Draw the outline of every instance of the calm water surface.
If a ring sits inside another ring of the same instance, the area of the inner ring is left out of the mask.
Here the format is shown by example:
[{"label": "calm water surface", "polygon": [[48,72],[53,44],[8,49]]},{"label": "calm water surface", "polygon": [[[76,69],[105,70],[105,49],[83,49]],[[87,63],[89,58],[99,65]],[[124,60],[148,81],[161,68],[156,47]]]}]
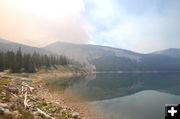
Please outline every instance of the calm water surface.
[{"label": "calm water surface", "polygon": [[82,97],[86,101],[90,102],[97,108],[102,111],[107,118],[116,119],[164,119],[164,115],[165,111],[164,108],[165,104],[180,103],[180,73],[169,73],[121,73],[95,74],[90,76],[84,77],[77,77],[65,79],[51,81],[50,84],[52,86],[65,91],[65,93],[70,93],[75,95],[73,96]]}]

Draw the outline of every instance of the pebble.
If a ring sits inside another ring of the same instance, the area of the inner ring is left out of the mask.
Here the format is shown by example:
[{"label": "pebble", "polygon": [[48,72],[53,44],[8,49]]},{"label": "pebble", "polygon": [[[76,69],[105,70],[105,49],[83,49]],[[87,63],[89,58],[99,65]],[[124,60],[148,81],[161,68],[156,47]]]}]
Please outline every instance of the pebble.
[{"label": "pebble", "polygon": [[7,89],[6,87],[7,91],[12,92],[14,94],[18,94],[19,92],[19,90],[17,88],[13,87],[7,87]]},{"label": "pebble", "polygon": [[13,116],[18,117],[20,113],[18,112],[20,111],[13,111]]},{"label": "pebble", "polygon": [[28,79],[23,79],[25,78],[21,79],[21,81],[32,82],[32,80]]},{"label": "pebble", "polygon": [[29,110],[33,111],[33,112],[38,110],[32,107],[30,107]]},{"label": "pebble", "polygon": [[4,103],[4,101],[0,99],[0,103]]},{"label": "pebble", "polygon": [[41,113],[38,111],[37,111],[33,113],[35,114],[33,115],[37,116],[41,116]]},{"label": "pebble", "polygon": [[61,104],[59,102],[55,102],[57,104]]},{"label": "pebble", "polygon": [[29,75],[25,73],[22,73],[21,76],[24,77],[29,77]]},{"label": "pebble", "polygon": [[7,114],[8,115],[13,113],[8,110],[10,109],[4,109],[4,114]]},{"label": "pebble", "polygon": [[79,113],[78,112],[74,112],[72,115],[72,116],[74,119],[78,119],[79,115]]},{"label": "pebble", "polygon": [[56,108],[52,108],[51,111],[53,113],[57,112],[56,111]]},{"label": "pebble", "polygon": [[7,108],[8,108],[8,104],[4,103],[0,103],[0,107]]},{"label": "pebble", "polygon": [[11,110],[15,107],[14,106],[13,104],[8,104],[8,107],[6,107],[10,110]]},{"label": "pebble", "polygon": [[4,108],[0,107],[0,115],[4,114]]},{"label": "pebble", "polygon": [[6,93],[4,92],[1,93],[2,95],[6,95]]}]

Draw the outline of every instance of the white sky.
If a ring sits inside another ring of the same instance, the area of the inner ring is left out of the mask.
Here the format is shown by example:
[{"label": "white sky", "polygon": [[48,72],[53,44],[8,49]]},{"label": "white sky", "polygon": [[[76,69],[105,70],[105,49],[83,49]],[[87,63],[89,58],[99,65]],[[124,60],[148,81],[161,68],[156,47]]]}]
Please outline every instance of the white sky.
[{"label": "white sky", "polygon": [[119,48],[127,49],[139,52],[145,53],[168,48],[180,48],[180,13],[179,15],[180,7],[180,1],[176,0],[104,0],[0,0],[0,38],[16,42],[34,46],[41,47],[57,41],[61,41],[75,43],[90,43],[100,45],[104,45],[111,46]]}]

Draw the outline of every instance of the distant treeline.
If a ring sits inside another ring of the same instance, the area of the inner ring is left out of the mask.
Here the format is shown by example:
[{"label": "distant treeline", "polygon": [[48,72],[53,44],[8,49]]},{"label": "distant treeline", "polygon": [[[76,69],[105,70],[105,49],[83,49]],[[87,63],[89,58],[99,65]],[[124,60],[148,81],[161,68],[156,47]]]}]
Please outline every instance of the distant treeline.
[{"label": "distant treeline", "polygon": [[19,48],[19,49],[16,53],[12,51],[2,52],[0,52],[0,71],[3,71],[10,68],[11,72],[16,73],[25,72],[32,73],[36,72],[36,70],[42,67],[50,68],[51,66],[60,65],[68,65],[70,62],[70,60],[64,56],[49,56],[45,54],[40,54],[35,52],[32,54],[27,53],[23,53],[21,52],[21,48]]}]

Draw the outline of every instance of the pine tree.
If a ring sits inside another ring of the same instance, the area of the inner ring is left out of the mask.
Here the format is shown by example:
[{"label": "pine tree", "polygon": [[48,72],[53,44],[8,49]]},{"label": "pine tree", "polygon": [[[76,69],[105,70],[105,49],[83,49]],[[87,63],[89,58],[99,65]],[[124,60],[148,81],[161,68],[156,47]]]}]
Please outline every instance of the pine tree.
[{"label": "pine tree", "polygon": [[35,63],[32,57],[31,57],[29,61],[28,70],[29,73],[34,73],[36,71],[35,68]]},{"label": "pine tree", "polygon": [[46,66],[46,68],[50,68],[51,66],[60,65],[67,65],[69,64],[69,60],[64,56],[55,56],[41,55],[38,53],[34,52],[33,55],[27,53],[23,55],[22,56],[21,48],[19,48],[19,50],[15,53],[11,51],[8,51],[4,53],[2,51],[0,54],[0,71],[3,71],[5,69],[9,69],[14,73],[21,73],[19,72],[23,71],[27,72],[32,73],[36,72],[36,69],[38,69],[42,67],[42,66]]},{"label": "pine tree", "polygon": [[47,68],[51,67],[50,66],[50,60],[48,56],[46,55],[44,57],[46,69]]},{"label": "pine tree", "polygon": [[15,71],[16,72],[18,73],[21,72],[22,66],[22,54],[20,46],[19,49],[16,54],[16,58]]},{"label": "pine tree", "polygon": [[9,68],[13,71],[11,72],[16,73],[16,64],[15,66],[16,62],[16,58],[14,52],[9,52],[9,57],[8,62],[10,67]]},{"label": "pine tree", "polygon": [[3,71],[4,69],[4,53],[2,51],[0,54],[0,71]]}]

